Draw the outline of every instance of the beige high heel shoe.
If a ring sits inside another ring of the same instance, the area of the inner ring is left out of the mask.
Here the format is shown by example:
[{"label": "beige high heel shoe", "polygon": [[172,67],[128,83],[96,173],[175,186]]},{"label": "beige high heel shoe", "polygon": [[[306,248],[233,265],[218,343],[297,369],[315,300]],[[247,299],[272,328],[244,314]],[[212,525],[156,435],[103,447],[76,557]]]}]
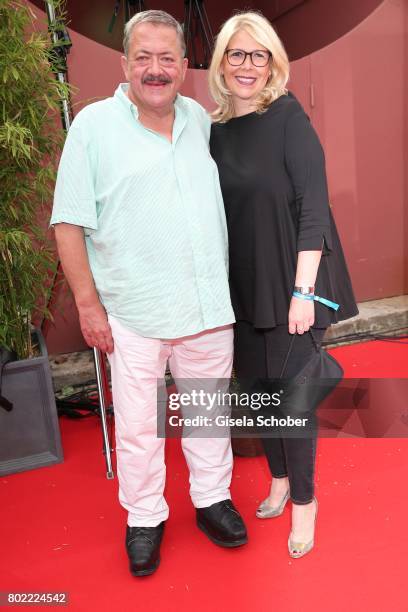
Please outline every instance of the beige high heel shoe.
[{"label": "beige high heel shoe", "polygon": [[290,496],[290,492],[288,488],[285,494],[278,506],[271,507],[268,503],[269,496],[261,503],[256,511],[256,517],[262,519],[273,518],[279,516],[283,513],[284,508]]},{"label": "beige high heel shoe", "polygon": [[[314,545],[314,534],[312,540],[306,543],[302,542],[295,542],[291,540],[291,533],[288,540],[288,547],[289,553],[292,558],[300,558],[306,554],[311,551]],[[318,503],[316,497],[314,497],[315,505],[316,509],[315,510],[314,529],[315,529],[318,507]]]}]

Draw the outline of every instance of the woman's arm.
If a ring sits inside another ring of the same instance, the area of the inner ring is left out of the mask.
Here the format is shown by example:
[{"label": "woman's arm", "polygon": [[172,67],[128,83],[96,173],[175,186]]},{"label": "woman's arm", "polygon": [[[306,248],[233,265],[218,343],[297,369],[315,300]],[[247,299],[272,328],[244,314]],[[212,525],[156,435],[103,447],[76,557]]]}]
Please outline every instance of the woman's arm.
[{"label": "woman's arm", "polygon": [[[308,331],[314,322],[314,302],[311,300],[305,300],[301,298],[292,297],[290,305],[288,318],[289,320],[289,333],[293,334],[295,333],[302,334]],[[298,252],[295,286],[300,287],[314,287],[322,252],[314,250],[312,251],[302,251]]]},{"label": "woman's arm", "polygon": [[[300,105],[296,105],[294,110],[287,119],[285,130],[285,164],[292,183],[299,208],[297,234],[297,261],[296,276],[294,286],[303,287],[314,287],[322,253],[323,245],[327,251],[331,251],[331,240],[329,203],[325,165],[324,153],[317,135],[307,116]],[[314,324],[315,312],[314,301],[292,296],[288,315],[289,333],[304,333]]]}]

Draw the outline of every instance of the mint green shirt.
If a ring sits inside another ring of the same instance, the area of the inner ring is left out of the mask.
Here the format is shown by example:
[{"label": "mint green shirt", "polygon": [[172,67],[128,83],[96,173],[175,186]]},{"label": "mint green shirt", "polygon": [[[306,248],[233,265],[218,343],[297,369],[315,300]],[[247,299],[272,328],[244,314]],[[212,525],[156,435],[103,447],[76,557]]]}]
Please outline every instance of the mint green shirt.
[{"label": "mint green shirt", "polygon": [[106,311],[138,334],[149,337],[176,338],[232,323],[234,316],[230,300],[228,281],[228,251],[226,221],[217,168],[208,150],[210,120],[204,109],[192,99],[178,95],[175,101],[175,118],[171,143],[163,136],[144,127],[139,121],[137,108],[125,94],[128,84],[120,84],[113,97],[91,104],[78,113],[69,131],[59,165],[51,224],[64,222],[84,227],[87,252],[96,287]]}]

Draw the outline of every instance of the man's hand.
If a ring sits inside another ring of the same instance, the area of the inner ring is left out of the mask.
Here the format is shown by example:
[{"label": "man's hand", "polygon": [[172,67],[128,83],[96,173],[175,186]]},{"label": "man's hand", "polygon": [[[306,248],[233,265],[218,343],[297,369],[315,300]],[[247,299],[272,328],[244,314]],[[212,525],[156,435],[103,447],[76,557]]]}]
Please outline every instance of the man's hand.
[{"label": "man's hand", "polygon": [[89,306],[85,305],[78,306],[79,318],[81,330],[85,340],[90,347],[95,347],[106,353],[112,353],[114,346],[111,328],[108,321],[106,313],[101,303],[98,301]]},{"label": "man's hand", "polygon": [[292,297],[289,312],[289,333],[292,334],[296,333],[301,334],[308,331],[314,322],[314,302],[311,300],[307,300],[300,298]]}]

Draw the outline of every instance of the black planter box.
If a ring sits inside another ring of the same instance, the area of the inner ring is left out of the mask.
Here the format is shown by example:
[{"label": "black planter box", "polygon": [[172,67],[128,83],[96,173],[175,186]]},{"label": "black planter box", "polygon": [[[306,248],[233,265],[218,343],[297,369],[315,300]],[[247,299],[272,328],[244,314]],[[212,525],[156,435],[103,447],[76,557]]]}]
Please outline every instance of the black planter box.
[{"label": "black planter box", "polygon": [[9,412],[0,407],[0,476],[6,475],[62,462],[63,458],[57,413],[48,356],[44,340],[40,330],[36,330],[36,336],[41,352],[41,356],[29,359],[10,362],[3,368],[2,385],[2,395],[14,404],[13,409]]}]

